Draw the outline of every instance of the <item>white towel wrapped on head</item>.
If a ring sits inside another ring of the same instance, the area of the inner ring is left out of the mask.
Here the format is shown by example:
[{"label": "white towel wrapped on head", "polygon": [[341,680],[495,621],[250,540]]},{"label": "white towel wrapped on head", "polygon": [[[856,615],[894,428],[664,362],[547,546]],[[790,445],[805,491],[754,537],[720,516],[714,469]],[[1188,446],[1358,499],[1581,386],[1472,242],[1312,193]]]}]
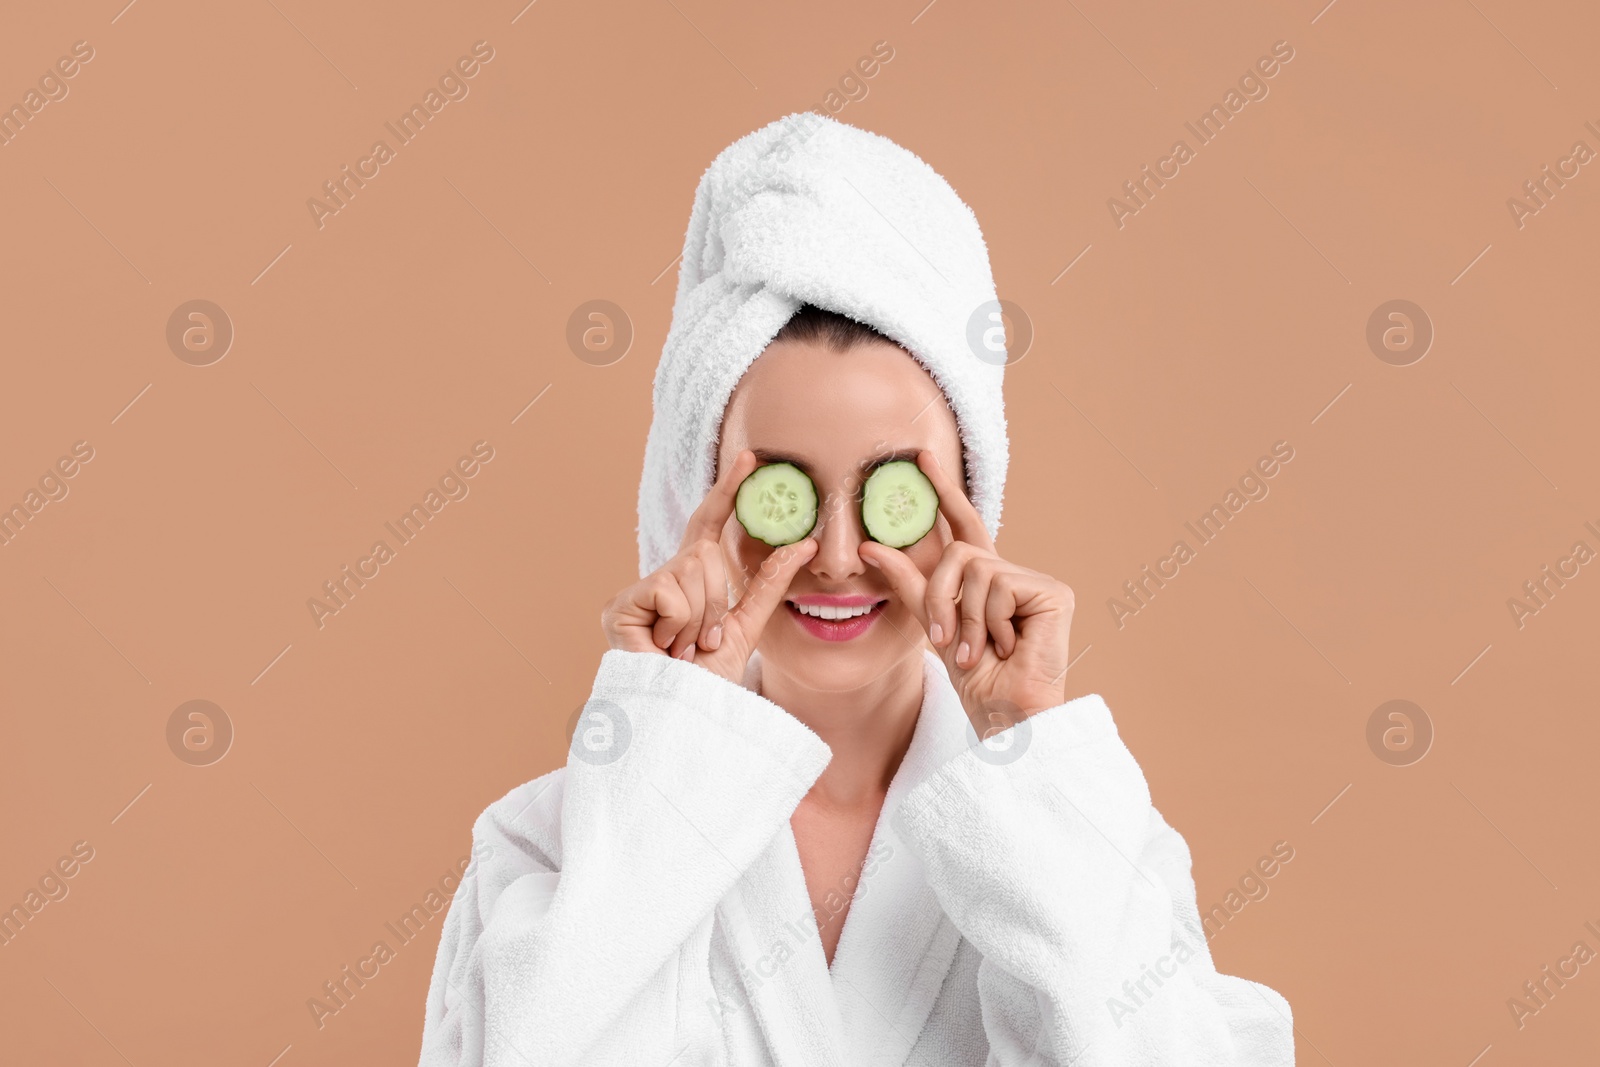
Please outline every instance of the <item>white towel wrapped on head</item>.
[{"label": "white towel wrapped on head", "polygon": [[945,180],[917,155],[879,135],[809,112],[785,117],[739,139],[719,154],[699,182],[685,242],[671,326],[654,381],[654,406],[639,496],[640,577],[655,571],[676,553],[689,517],[711,487],[724,411],[737,382],[801,304],[813,304],[867,324],[906,348],[931,374],[954,410],[962,440],[970,493],[992,537],[998,534],[1009,451],[1002,392],[1003,364],[989,348],[981,359],[968,341],[968,323],[978,309],[997,300],[987,250],[975,216]]}]

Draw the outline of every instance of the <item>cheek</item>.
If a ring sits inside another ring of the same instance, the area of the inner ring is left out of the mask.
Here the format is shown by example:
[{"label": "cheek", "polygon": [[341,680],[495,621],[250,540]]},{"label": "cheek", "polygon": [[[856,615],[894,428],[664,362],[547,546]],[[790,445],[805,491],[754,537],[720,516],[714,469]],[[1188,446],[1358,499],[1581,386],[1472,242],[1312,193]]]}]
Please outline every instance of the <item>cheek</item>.
[{"label": "cheek", "polygon": [[741,544],[735,557],[738,573],[728,574],[729,581],[739,590],[742,596],[747,589],[751,580],[756,576],[763,561],[762,553],[747,544]]},{"label": "cheek", "polygon": [[733,528],[725,532],[722,542],[725,565],[732,560],[732,568],[727,575],[728,580],[735,590],[742,596],[750,580],[756,576],[764,562],[774,550],[745,535],[737,520],[731,520]]},{"label": "cheek", "polygon": [[903,550],[910,560],[915,564],[925,577],[929,577],[942,559],[946,547],[954,541],[953,532],[946,518],[941,514],[937,519],[935,527],[922,540]]}]

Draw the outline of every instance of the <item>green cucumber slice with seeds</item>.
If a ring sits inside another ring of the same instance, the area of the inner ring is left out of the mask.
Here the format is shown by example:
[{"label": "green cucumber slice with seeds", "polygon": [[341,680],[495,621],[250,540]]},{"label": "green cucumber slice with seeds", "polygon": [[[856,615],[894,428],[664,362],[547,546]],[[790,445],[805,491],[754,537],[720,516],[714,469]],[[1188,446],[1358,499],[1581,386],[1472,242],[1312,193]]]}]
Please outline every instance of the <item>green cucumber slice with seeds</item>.
[{"label": "green cucumber slice with seeds", "polygon": [[816,525],[818,510],[818,498],[814,483],[803,471],[789,463],[772,463],[757,467],[741,484],[737,492],[735,514],[748,535],[774,548],[798,542],[809,535]]},{"label": "green cucumber slice with seeds", "polygon": [[895,460],[879,466],[868,478],[863,491],[862,512],[865,530],[873,540],[894,548],[903,548],[915,543],[932,530],[938,515],[939,497],[931,482],[915,463],[905,460]]}]

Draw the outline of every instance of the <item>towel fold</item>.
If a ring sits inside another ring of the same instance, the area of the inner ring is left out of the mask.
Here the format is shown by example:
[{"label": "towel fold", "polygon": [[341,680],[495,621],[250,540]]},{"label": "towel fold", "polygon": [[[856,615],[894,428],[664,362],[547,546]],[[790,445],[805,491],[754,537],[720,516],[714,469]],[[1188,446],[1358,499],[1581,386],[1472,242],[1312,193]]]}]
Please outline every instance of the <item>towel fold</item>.
[{"label": "towel fold", "polygon": [[1009,454],[1002,389],[1003,362],[990,347],[980,357],[968,341],[969,321],[997,299],[986,246],[974,213],[939,174],[914,154],[882,136],[807,111],[787,116],[739,139],[719,154],[699,181],[684,246],[672,321],[654,381],[654,416],[648,435],[639,498],[640,577],[655,571],[676,553],[689,517],[711,487],[723,414],[738,380],[800,306],[810,303],[865,323],[908,349],[941,387],[957,419],[972,499],[992,537],[998,533]]}]

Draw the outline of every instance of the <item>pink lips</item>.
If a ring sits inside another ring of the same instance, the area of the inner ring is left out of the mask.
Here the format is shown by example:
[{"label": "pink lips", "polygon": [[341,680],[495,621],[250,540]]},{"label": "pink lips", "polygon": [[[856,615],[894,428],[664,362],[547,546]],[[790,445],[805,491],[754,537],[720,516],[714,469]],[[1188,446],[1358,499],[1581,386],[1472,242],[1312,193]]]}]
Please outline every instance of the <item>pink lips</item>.
[{"label": "pink lips", "polygon": [[808,606],[859,607],[879,605],[881,598],[861,595],[841,595],[812,594],[793,597],[786,601],[786,609],[802,628],[813,636],[826,641],[848,641],[860,636],[873,626],[882,611],[877,609],[847,620],[827,620],[804,614],[795,607],[796,603]]}]

